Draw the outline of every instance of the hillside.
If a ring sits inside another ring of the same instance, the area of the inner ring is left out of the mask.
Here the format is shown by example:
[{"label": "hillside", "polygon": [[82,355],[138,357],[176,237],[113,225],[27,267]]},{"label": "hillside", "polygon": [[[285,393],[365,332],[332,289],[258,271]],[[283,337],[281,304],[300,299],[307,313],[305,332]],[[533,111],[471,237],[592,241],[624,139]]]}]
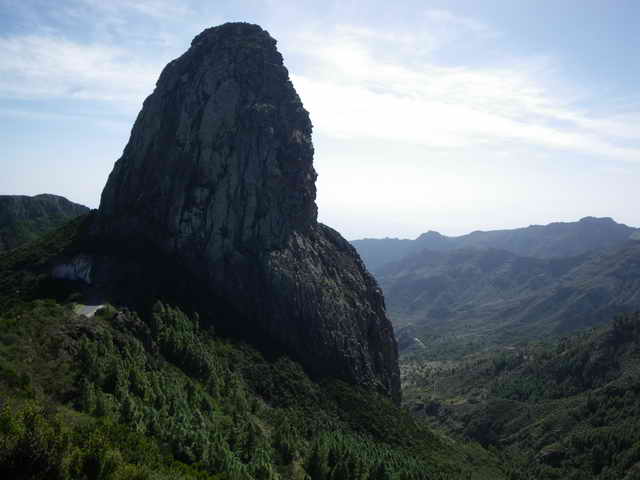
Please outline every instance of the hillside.
[{"label": "hillside", "polygon": [[49,194],[42,194],[31,197],[15,195],[0,195],[0,252],[7,250],[36,239],[41,235],[59,227],[67,221],[89,212],[88,208],[70,201],[63,197]]},{"label": "hillside", "polygon": [[640,242],[631,241],[627,246],[619,249],[585,254],[576,257],[541,259],[519,256],[503,250],[462,249],[442,252],[426,250],[385,266],[378,271],[377,278],[385,294],[389,313],[399,327],[412,324],[415,335],[419,338],[431,336],[457,338],[461,343],[477,342],[488,345],[494,342],[505,344],[538,337],[556,335],[605,322],[618,312],[629,312],[640,308]]},{"label": "hillside", "polygon": [[352,242],[362,257],[369,270],[375,273],[387,263],[399,260],[405,256],[416,253],[423,249],[438,251],[447,251],[463,248],[496,249],[503,250],[519,256],[544,259],[577,256],[590,251],[614,248],[620,246],[639,235],[639,230],[616,222],[609,218],[586,217],[576,222],[558,222],[545,225],[533,225],[528,227],[508,230],[476,231],[466,235],[451,237],[432,231],[423,234],[414,240],[388,239],[370,239],[356,240]]},{"label": "hillside", "polygon": [[470,355],[456,362],[440,363],[417,360],[407,361],[403,368],[403,382],[406,399],[417,414],[428,419],[433,424],[463,437],[474,439],[487,446],[493,446],[518,467],[511,478],[518,479],[637,479],[640,474],[640,395],[640,317],[637,313],[619,317],[604,326],[567,337],[552,343],[533,343],[486,353]]},{"label": "hillside", "polygon": [[[96,214],[77,220],[31,244],[0,255],[0,393],[3,399],[0,415],[0,472],[5,478],[196,479],[355,479],[504,479],[498,460],[476,444],[445,439],[379,393],[330,378],[312,378],[283,352],[219,333],[240,319],[213,317],[195,312],[188,314],[157,299],[137,310],[107,304],[90,317],[76,313],[92,289],[79,281],[51,280],[47,266],[53,259],[73,256],[75,252],[89,248],[85,243]],[[159,292],[162,288],[149,280],[149,292]],[[155,257],[166,268],[171,263]]]}]

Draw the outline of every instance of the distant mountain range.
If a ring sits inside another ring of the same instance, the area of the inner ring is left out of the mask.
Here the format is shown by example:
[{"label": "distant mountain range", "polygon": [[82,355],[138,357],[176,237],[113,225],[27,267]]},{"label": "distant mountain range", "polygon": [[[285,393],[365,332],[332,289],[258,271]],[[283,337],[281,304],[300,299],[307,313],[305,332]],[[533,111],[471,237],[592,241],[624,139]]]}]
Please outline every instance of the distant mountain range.
[{"label": "distant mountain range", "polygon": [[[374,273],[385,295],[388,310],[402,339],[403,328],[410,326],[411,336],[444,335],[468,338],[478,338],[503,343],[549,335],[556,335],[610,320],[616,313],[640,310],[640,241],[636,241],[638,230],[615,222],[608,218],[587,217],[578,222],[553,224],[520,229],[472,233],[461,237],[446,237],[431,231],[412,241],[387,239],[378,241],[364,240],[353,242]],[[405,340],[400,342],[401,347],[411,345]],[[384,258],[385,248],[389,262]]]},{"label": "distant mountain range", "polygon": [[35,239],[44,234],[62,225],[72,219],[89,212],[90,208],[72,202],[63,197],[50,194],[42,194],[34,196],[12,195],[0,195],[0,251],[8,250]]},{"label": "distant mountain range", "polygon": [[640,239],[640,229],[617,223],[611,218],[586,217],[577,222],[557,222],[546,225],[533,225],[528,227],[508,230],[475,231],[466,235],[454,237],[445,236],[435,231],[428,231],[414,240],[392,238],[356,240],[352,242],[368,267],[374,273],[383,265],[424,249],[439,251],[448,251],[461,248],[490,248],[501,249],[521,256],[539,258],[553,258],[575,256],[593,250],[615,247],[633,238]]}]

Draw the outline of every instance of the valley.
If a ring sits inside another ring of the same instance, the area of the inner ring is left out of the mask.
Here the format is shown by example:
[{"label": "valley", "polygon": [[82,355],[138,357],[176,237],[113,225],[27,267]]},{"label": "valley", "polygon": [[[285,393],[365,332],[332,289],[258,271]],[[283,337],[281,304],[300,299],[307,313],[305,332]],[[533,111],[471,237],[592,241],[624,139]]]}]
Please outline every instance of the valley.
[{"label": "valley", "polygon": [[640,244],[637,240],[637,230],[606,219],[587,218],[578,222],[531,227],[511,231],[479,232],[449,239],[429,232],[413,240],[354,240],[382,287],[399,342],[403,404],[417,416],[426,419],[432,427],[459,438],[472,439],[495,452],[512,468],[509,479],[638,478],[640,405],[637,400],[640,377],[640,345],[637,332],[640,327]]},{"label": "valley", "polygon": [[[635,312],[640,304],[640,243],[637,239],[637,230],[607,219],[586,218],[577,222],[524,228],[510,231],[478,232],[450,240],[461,247],[438,248],[431,242],[423,242],[426,234],[413,241],[413,251],[398,260],[396,246],[386,250],[389,261],[383,263],[380,251],[369,266],[384,292],[388,311],[402,345],[411,346],[415,337],[430,350],[454,352],[457,346],[472,345],[475,350],[494,345],[508,346],[533,339],[553,338],[610,321],[616,314]],[[363,258],[367,263],[369,245],[373,240],[353,241],[359,249],[364,245]],[[523,255],[523,245],[537,246],[528,255]],[[437,345],[441,343],[448,345],[443,350]]]},{"label": "valley", "polygon": [[511,478],[533,479],[538,478],[636,478],[640,457],[638,453],[640,410],[638,395],[640,384],[640,347],[637,334],[640,324],[638,314],[620,316],[605,325],[570,335],[552,342],[522,343],[516,347],[487,349],[482,352],[467,353],[456,361],[430,362],[411,354],[401,360],[404,400],[407,407],[432,425],[462,438],[470,438],[498,451],[519,472]]}]

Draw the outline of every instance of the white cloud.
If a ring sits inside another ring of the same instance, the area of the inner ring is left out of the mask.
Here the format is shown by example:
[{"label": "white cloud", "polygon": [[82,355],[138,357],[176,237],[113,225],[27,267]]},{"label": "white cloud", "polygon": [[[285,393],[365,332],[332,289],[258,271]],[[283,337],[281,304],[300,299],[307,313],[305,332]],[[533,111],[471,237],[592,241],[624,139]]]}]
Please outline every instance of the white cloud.
[{"label": "white cloud", "polygon": [[478,36],[489,38],[495,38],[499,36],[499,33],[483,23],[471,18],[455,15],[449,11],[440,9],[428,9],[422,14],[431,27],[441,27],[450,31],[453,29],[459,32],[464,31],[471,32]]},{"label": "white cloud", "polygon": [[87,45],[70,41],[62,38],[30,35],[5,38],[0,38],[0,96],[7,98],[36,99],[58,98],[108,101],[126,109],[139,108],[141,102],[152,90],[160,71],[161,65],[140,63],[137,59],[130,57],[124,49],[99,44]]},{"label": "white cloud", "polygon": [[[464,233],[474,228],[513,227],[556,220],[572,220],[587,215],[612,215],[633,225],[638,217],[628,199],[636,194],[640,160],[640,99],[614,98],[578,79],[562,78],[568,73],[550,56],[527,56],[528,52],[508,47],[513,41],[482,22],[443,10],[422,10],[418,1],[407,18],[407,6],[385,4],[384,19],[361,15],[359,2],[328,3],[312,15],[298,3],[260,0],[212,3],[159,0],[65,0],[53,6],[43,0],[0,0],[0,5],[10,7],[20,27],[0,35],[0,100],[30,99],[36,102],[3,102],[2,114],[10,124],[38,125],[31,134],[37,141],[44,133],[39,127],[47,124],[68,125],[69,134],[46,140],[47,153],[58,145],[58,159],[73,150],[84,168],[101,164],[92,175],[96,193],[127,138],[125,122],[137,112],[144,97],[150,93],[163,66],[186,49],[192,37],[205,27],[244,17],[262,24],[276,37],[295,84],[315,126],[316,166],[319,172],[318,196],[321,218],[350,237],[394,235],[414,236],[430,228],[449,233]],[[37,143],[8,138],[14,144],[15,171],[45,157],[39,150],[26,154]],[[87,138],[86,151],[78,150],[79,138]],[[16,189],[18,172],[5,184]],[[78,125],[92,125],[73,138]],[[21,177],[43,176],[41,168]],[[87,184],[85,171],[76,183]],[[366,18],[367,25],[349,19]],[[68,99],[89,100],[81,104]],[[54,177],[60,167],[50,169]]]},{"label": "white cloud", "polygon": [[169,0],[112,0],[108,1],[100,0],[77,0],[80,4],[90,8],[120,16],[128,12],[145,15],[159,19],[173,19],[192,15],[194,11],[187,2],[177,2]]},{"label": "white cloud", "polygon": [[[379,32],[356,26],[337,26],[333,32],[321,35],[311,32],[301,33],[296,42],[296,51],[306,53],[305,71],[292,77],[319,131],[332,137],[359,139],[376,138],[440,148],[472,148],[479,145],[502,146],[513,142],[552,149],[593,154],[625,161],[640,162],[640,144],[631,140],[640,138],[640,127],[621,116],[593,117],[572,107],[568,101],[555,94],[537,78],[547,75],[546,62],[520,60],[498,67],[443,66],[429,57],[442,45],[437,38],[422,34],[394,36],[392,32]],[[444,11],[429,11],[426,15],[430,21],[458,26],[482,37],[491,36],[492,32],[484,25],[456,17]],[[411,52],[419,52],[422,61],[416,62]]]}]

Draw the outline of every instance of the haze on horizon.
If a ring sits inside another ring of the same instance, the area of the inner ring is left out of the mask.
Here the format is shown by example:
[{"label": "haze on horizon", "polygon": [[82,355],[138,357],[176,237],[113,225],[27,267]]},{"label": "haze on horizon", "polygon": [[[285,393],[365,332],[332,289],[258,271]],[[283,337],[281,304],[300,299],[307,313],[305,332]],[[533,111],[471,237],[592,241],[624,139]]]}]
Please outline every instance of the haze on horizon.
[{"label": "haze on horizon", "polygon": [[0,161],[0,194],[55,193],[95,208],[108,175],[120,155],[144,98],[151,93],[162,68],[187,49],[193,37],[205,28],[230,21],[258,23],[275,37],[295,86],[314,123],[319,220],[339,230],[346,238],[387,237],[413,238],[430,229],[447,235],[580,219],[586,216],[608,216],[631,226],[640,226],[640,212],[635,205],[640,177],[640,64],[636,52],[640,4],[632,0],[505,1],[485,0],[384,2],[380,1],[323,2],[282,0],[221,1],[214,7],[203,2],[168,0],[64,0],[54,3],[38,0],[0,0],[0,139],[4,149]]}]

